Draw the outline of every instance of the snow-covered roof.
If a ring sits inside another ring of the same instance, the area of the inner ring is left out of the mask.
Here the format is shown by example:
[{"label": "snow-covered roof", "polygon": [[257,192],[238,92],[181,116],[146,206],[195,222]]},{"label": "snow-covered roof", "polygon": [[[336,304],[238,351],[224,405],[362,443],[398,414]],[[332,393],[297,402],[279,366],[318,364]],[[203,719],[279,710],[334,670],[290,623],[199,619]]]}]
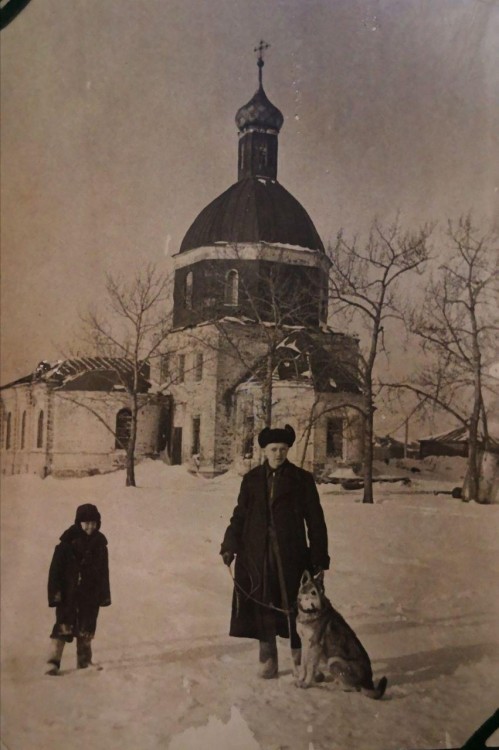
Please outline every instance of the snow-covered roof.
[{"label": "snow-covered roof", "polygon": [[[3,389],[26,383],[43,382],[60,389],[69,390],[102,391],[111,391],[128,388],[132,384],[134,371],[133,362],[127,358],[95,356],[70,358],[51,363],[45,360],[39,363],[32,373],[2,387]],[[143,362],[139,375],[138,392],[147,392],[150,386],[148,379],[150,366]]]},{"label": "snow-covered roof", "polygon": [[[331,332],[308,330],[300,326],[288,331],[277,346],[275,353],[275,365],[273,375],[273,380],[309,382],[320,392],[341,392],[360,393],[360,386],[354,363],[344,350],[334,350],[335,334]],[[260,380],[264,377],[267,361],[266,353],[232,386],[234,388],[255,379]]]},{"label": "snow-covered roof", "polygon": [[[444,433],[436,434],[417,439],[419,443],[427,442],[442,443],[466,443],[469,438],[469,433],[467,428],[463,426],[460,426]],[[489,442],[493,445],[499,445],[499,440],[496,431],[489,426]],[[484,441],[484,434],[483,429],[479,428],[479,440]]]}]

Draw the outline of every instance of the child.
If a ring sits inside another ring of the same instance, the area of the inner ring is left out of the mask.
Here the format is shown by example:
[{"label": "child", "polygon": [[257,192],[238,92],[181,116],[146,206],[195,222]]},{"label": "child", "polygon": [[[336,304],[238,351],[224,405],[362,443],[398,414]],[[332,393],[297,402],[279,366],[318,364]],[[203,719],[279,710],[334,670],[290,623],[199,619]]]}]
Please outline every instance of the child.
[{"label": "child", "polygon": [[77,646],[77,668],[87,668],[92,662],[91,641],[95,633],[99,607],[111,605],[108,563],[107,539],[100,531],[101,517],[97,507],[91,504],[79,505],[76,512],[75,523],[61,535],[60,542],[55,548],[49,572],[48,589],[48,602],[50,607],[56,607],[56,622],[51,633],[52,649],[48,663],[53,666],[46,674],[58,675],[65,642],[71,642],[76,636]]}]

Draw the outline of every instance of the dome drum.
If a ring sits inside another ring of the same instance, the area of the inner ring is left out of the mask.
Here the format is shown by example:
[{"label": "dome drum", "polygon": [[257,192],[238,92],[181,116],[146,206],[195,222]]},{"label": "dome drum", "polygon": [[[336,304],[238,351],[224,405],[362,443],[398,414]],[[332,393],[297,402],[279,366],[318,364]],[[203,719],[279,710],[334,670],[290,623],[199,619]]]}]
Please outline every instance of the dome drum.
[{"label": "dome drum", "polygon": [[174,316],[173,323],[175,328],[196,325],[229,316],[249,320],[259,319],[280,325],[300,325],[317,326],[327,321],[327,276],[320,267],[298,265],[292,266],[277,261],[232,259],[211,260],[206,259],[179,268],[175,271],[174,292]]}]

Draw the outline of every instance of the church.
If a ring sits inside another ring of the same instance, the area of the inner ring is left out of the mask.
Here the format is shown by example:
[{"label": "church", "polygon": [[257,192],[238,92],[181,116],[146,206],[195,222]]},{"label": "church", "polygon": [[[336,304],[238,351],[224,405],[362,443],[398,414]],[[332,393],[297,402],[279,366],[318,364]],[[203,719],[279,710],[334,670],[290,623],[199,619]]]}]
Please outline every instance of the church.
[{"label": "church", "polygon": [[[288,457],[320,478],[339,466],[357,466],[362,462],[363,426],[361,394],[357,376],[358,339],[328,327],[329,262],[322,241],[307,211],[278,181],[278,139],[285,117],[269,100],[263,88],[263,44],[259,44],[258,87],[253,97],[237,111],[235,119],[238,133],[237,181],[203,209],[189,227],[174,257],[173,324],[158,363],[145,363],[139,398],[141,406],[136,457],[155,456],[210,477],[234,467],[242,473],[261,461],[257,437],[263,426],[292,424],[297,437]],[[35,371],[1,388],[3,474],[31,472],[63,476],[110,471],[123,466],[130,428],[129,397],[123,385],[131,368],[127,361],[94,356],[55,363],[41,363]]]},{"label": "church", "polygon": [[357,338],[328,328],[328,259],[320,237],[306,209],[278,181],[278,138],[285,119],[279,109],[270,102],[263,87],[263,48],[260,44],[258,60],[258,89],[252,98],[235,113],[238,134],[237,181],[205,207],[192,222],[174,258],[173,330],[163,356],[161,374],[172,409],[167,452],[172,464],[186,463],[208,477],[235,466],[243,472],[261,460],[256,436],[265,425],[292,424],[298,436],[288,458],[320,476],[337,466],[361,464],[363,427],[360,390],[356,374],[359,354]]}]

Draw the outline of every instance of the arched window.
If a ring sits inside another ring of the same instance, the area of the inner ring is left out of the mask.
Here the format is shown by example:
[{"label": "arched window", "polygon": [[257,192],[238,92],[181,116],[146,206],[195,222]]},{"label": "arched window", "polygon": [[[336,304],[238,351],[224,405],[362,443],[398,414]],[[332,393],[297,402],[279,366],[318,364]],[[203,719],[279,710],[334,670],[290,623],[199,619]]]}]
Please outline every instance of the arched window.
[{"label": "arched window", "polygon": [[127,408],[122,408],[117,414],[116,418],[115,441],[115,449],[127,449],[131,434],[131,418],[132,420],[131,410]]},{"label": "arched window", "polygon": [[227,272],[225,279],[224,304],[229,305],[236,306],[238,303],[239,281],[239,275],[237,270],[232,269]]},{"label": "arched window", "polygon": [[37,427],[37,431],[36,448],[43,448],[44,426],[44,413],[42,409],[39,413]]},{"label": "arched window", "polygon": [[190,270],[185,277],[185,287],[184,291],[185,299],[185,305],[187,309],[192,309],[193,299],[193,274]]},{"label": "arched window", "polygon": [[22,414],[21,423],[21,449],[24,449],[25,447],[26,424],[26,412],[25,410]]},{"label": "arched window", "polygon": [[6,423],[6,436],[5,443],[6,449],[10,449],[11,448],[12,426],[12,416],[10,412],[7,414]]},{"label": "arched window", "polygon": [[268,152],[266,144],[260,144],[258,147],[258,156],[259,166],[262,170],[268,166]]}]

